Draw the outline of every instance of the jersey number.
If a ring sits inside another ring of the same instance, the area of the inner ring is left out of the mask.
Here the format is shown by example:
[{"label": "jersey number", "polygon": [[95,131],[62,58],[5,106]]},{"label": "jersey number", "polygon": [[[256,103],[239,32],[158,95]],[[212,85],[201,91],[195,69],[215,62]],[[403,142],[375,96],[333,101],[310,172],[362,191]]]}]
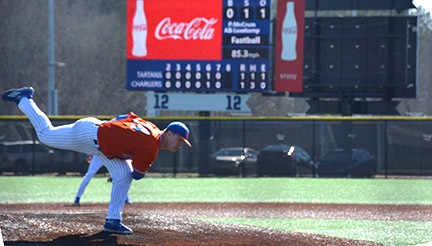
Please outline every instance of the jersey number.
[{"label": "jersey number", "polygon": [[139,123],[136,123],[136,125],[134,124],[130,125],[130,128],[138,132],[141,132],[147,135],[150,135],[151,134],[150,131]]}]

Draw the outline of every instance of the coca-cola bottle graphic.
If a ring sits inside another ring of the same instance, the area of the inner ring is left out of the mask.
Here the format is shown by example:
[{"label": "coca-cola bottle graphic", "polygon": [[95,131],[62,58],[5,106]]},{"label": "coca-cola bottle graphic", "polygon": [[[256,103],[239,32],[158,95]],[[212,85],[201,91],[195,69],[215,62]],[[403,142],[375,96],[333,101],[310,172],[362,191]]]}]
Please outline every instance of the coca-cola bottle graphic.
[{"label": "coca-cola bottle graphic", "polygon": [[145,57],[147,54],[147,49],[146,44],[147,36],[148,32],[147,21],[144,10],[144,1],[142,0],[137,0],[136,5],[136,11],[133,19],[132,28],[132,41],[133,39],[132,55],[138,57]]},{"label": "coca-cola bottle graphic", "polygon": [[286,5],[286,11],[285,16],[283,20],[282,27],[282,46],[281,59],[287,61],[293,61],[297,59],[296,45],[297,43],[297,23],[294,10],[294,2],[288,1]]}]

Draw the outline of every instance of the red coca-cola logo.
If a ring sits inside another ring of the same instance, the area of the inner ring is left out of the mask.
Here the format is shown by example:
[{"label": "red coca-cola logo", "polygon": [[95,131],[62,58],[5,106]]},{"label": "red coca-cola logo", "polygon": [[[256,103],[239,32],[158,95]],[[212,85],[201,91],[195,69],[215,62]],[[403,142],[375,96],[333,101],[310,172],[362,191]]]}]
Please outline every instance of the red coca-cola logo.
[{"label": "red coca-cola logo", "polygon": [[211,40],[215,35],[215,28],[213,28],[213,25],[218,22],[218,19],[214,18],[209,19],[201,17],[197,17],[189,22],[172,22],[170,17],[166,17],[158,24],[155,30],[155,37],[160,40],[166,39],[183,40]]},{"label": "red coca-cola logo", "polygon": [[148,28],[147,24],[143,24],[139,25],[133,25],[133,31],[146,31]]},{"label": "red coca-cola logo", "polygon": [[[134,22],[137,5],[137,0],[128,0],[127,29],[127,59],[158,60],[220,60],[222,57],[222,39],[223,1],[219,0],[180,0],[145,0],[144,7],[145,22]],[[147,52],[145,56],[137,56],[132,53],[135,46],[134,39],[134,32],[136,37],[137,36],[141,46],[145,47]]]},{"label": "red coca-cola logo", "polygon": [[297,34],[297,26],[291,26],[293,27],[288,27],[282,28],[282,33],[285,34]]}]

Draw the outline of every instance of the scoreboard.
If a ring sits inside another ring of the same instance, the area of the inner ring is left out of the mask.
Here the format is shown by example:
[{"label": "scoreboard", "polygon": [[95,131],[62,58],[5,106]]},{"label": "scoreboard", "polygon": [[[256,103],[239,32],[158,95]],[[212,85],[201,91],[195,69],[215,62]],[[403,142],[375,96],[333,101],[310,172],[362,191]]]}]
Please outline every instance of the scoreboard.
[{"label": "scoreboard", "polygon": [[127,13],[127,90],[136,90],[169,91],[250,92],[261,92],[270,90],[270,50],[271,0],[163,0],[128,0]]}]

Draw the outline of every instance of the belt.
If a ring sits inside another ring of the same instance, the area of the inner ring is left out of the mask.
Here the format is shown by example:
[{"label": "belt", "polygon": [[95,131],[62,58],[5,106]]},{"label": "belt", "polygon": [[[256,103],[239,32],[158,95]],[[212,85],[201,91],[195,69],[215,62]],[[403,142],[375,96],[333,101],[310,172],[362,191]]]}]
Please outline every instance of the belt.
[{"label": "belt", "polygon": [[100,150],[100,145],[99,147],[98,141],[99,140],[95,139],[93,141],[97,149]]},{"label": "belt", "polygon": [[[100,150],[100,147],[97,139],[93,139],[93,141],[97,148]],[[100,124],[95,124],[95,126],[99,127]]]},{"label": "belt", "polygon": [[[99,140],[95,139],[93,141],[95,145],[97,145],[99,147],[98,141]],[[99,127],[100,124],[95,124],[95,126]]]}]

